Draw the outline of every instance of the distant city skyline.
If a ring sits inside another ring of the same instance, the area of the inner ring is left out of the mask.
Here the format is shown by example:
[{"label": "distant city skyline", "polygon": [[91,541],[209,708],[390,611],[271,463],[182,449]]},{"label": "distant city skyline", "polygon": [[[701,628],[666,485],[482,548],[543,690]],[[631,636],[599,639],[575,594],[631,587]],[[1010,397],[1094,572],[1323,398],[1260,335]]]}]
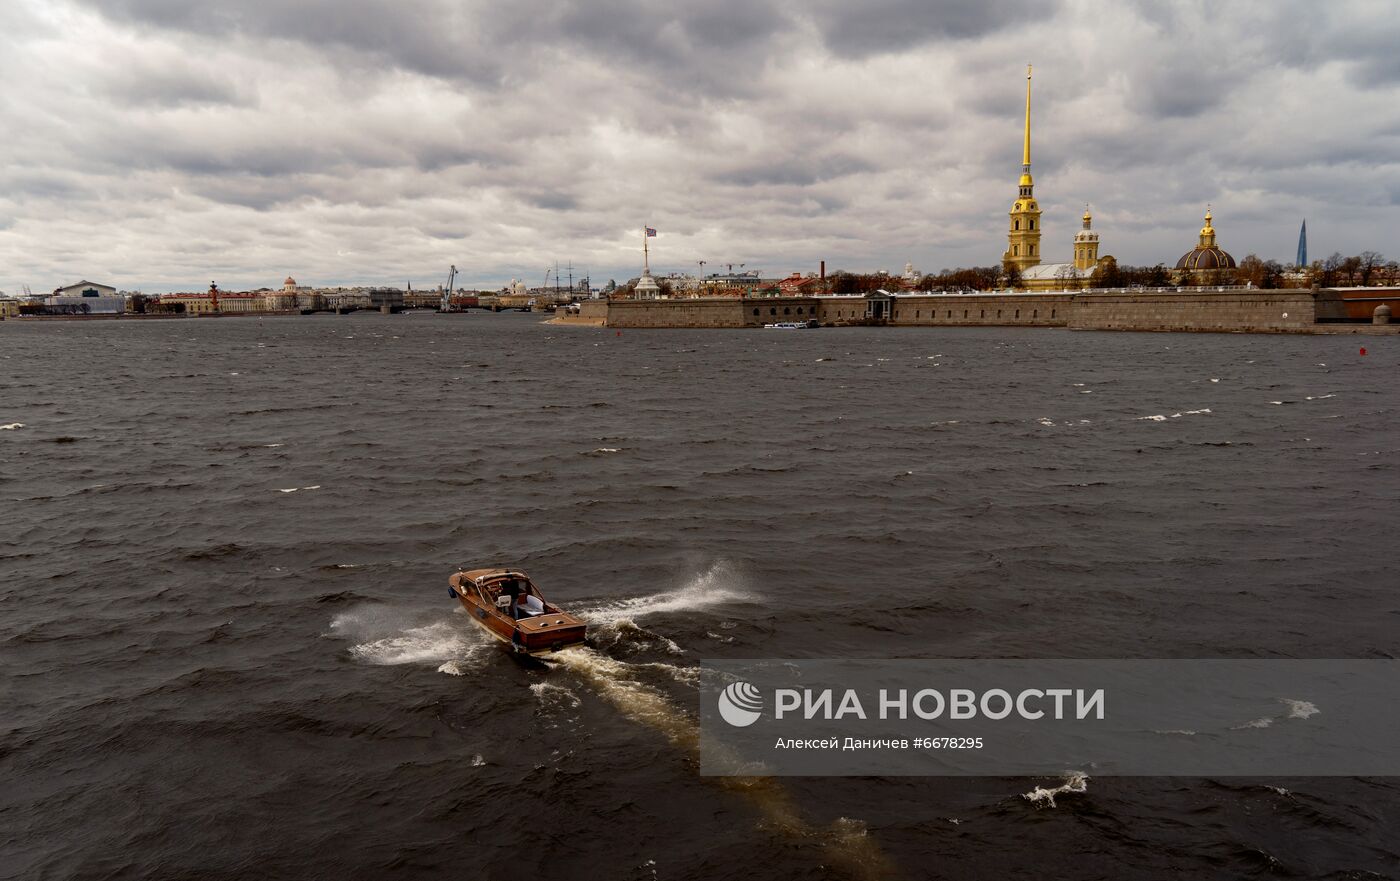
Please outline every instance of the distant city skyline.
[{"label": "distant city skyline", "polygon": [[1046,262],[1069,260],[1084,203],[1091,203],[1103,251],[1125,264],[1170,264],[1193,245],[1208,202],[1223,249],[1291,263],[1306,216],[1312,257],[1375,250],[1394,258],[1400,146],[1400,22],[1368,3],[1125,4],[879,0],[853,7],[832,0],[799,7],[775,0],[721,0],[673,10],[653,3],[493,5],[429,0],[159,2],[155,0],[14,0],[0,7],[0,73],[9,87],[0,103],[0,290],[45,292],[84,278],[146,291],[277,288],[288,273],[308,285],[442,285],[455,263],[460,287],[497,288],[515,277],[537,287],[556,260],[599,286],[641,274],[641,227],[653,226],[652,272],[701,272],[743,263],[773,277],[818,269],[901,272],[907,261],[924,271],[998,263],[1006,244],[1008,190],[1020,169],[1025,63],[1035,63],[1036,175]]}]

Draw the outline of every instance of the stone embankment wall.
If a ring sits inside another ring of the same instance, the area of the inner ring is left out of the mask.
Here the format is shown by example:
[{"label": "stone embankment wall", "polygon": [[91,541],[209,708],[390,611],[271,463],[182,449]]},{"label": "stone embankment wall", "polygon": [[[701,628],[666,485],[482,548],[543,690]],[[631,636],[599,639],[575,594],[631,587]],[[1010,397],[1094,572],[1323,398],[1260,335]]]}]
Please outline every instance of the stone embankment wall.
[{"label": "stone embankment wall", "polygon": [[[1294,333],[1360,333],[1359,325],[1330,323],[1346,316],[1334,294],[1328,291],[1231,289],[1208,291],[1134,291],[902,296],[878,301],[888,314],[873,315],[874,301],[859,297],[722,298],[637,301],[592,301],[581,306],[579,321],[621,328],[736,328],[815,318],[824,325],[953,326],[1042,326],[1087,330]],[[1400,326],[1381,325],[1372,332],[1387,332]]]},{"label": "stone embankment wall", "polygon": [[1033,326],[1066,327],[1073,298],[1073,294],[1005,294],[1001,295],[932,295],[925,297],[901,297],[893,301],[892,315],[887,323],[896,326]]},{"label": "stone embankment wall", "polygon": [[1313,330],[1317,320],[1317,303],[1313,292],[1308,290],[1227,290],[1209,291],[1106,293],[1083,293],[1075,296],[1068,326],[1074,329],[1148,331],[1299,332]]},{"label": "stone embankment wall", "polygon": [[675,327],[698,328],[732,328],[760,326],[766,323],[806,320],[817,316],[817,300],[813,298],[768,298],[758,299],[733,297],[671,300],[617,300],[604,302],[607,326],[619,328],[652,328]]}]

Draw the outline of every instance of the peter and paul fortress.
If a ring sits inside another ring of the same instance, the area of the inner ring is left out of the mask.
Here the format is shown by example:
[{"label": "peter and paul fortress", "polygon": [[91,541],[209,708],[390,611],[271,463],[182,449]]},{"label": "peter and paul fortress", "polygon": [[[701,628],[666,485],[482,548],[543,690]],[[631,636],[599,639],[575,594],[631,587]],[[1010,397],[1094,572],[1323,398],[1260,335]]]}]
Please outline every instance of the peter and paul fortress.
[{"label": "peter and paul fortress", "polygon": [[[1043,263],[1041,211],[1035,196],[1031,165],[1031,69],[1028,65],[1021,171],[1016,197],[1008,214],[1007,246],[1002,256],[1003,277],[1000,290],[878,290],[836,294],[819,283],[811,291],[780,283],[777,296],[707,296],[670,299],[639,297],[588,301],[563,322],[622,328],[722,328],[884,326],[933,327],[1038,327],[1089,330],[1292,333],[1363,332],[1357,323],[1367,321],[1364,332],[1400,334],[1400,326],[1389,325],[1391,296],[1344,300],[1337,292],[1314,288],[1260,289],[1234,283],[1235,258],[1219,247],[1209,207],[1196,245],[1176,262],[1173,280],[1163,286],[1095,286],[1096,281],[1110,282],[1110,256],[1100,256],[1100,239],[1087,203],[1072,241],[1072,261]],[[908,266],[903,279],[911,282],[917,274]],[[1364,316],[1351,312],[1353,308],[1370,310]]]}]

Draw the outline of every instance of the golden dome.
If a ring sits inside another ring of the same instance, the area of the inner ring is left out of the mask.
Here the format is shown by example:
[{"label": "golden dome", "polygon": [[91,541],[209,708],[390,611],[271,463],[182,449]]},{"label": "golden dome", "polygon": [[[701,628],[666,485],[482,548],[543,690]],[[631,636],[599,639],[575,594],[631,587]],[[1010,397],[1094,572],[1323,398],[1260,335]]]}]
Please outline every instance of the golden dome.
[{"label": "golden dome", "polygon": [[1186,253],[1177,261],[1176,268],[1190,270],[1209,270],[1233,268],[1237,265],[1235,259],[1216,245],[1216,234],[1212,225],[1212,215],[1208,205],[1198,245],[1192,250]]}]

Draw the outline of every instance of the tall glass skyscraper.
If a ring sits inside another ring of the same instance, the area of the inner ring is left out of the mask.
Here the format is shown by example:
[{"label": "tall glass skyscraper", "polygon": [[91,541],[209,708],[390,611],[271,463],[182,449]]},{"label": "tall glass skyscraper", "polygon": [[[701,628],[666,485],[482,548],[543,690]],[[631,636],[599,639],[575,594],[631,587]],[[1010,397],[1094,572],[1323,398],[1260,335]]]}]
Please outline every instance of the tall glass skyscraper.
[{"label": "tall glass skyscraper", "polygon": [[1296,264],[1299,268],[1308,266],[1307,259],[1306,219],[1304,219],[1301,226],[1297,249]]}]

